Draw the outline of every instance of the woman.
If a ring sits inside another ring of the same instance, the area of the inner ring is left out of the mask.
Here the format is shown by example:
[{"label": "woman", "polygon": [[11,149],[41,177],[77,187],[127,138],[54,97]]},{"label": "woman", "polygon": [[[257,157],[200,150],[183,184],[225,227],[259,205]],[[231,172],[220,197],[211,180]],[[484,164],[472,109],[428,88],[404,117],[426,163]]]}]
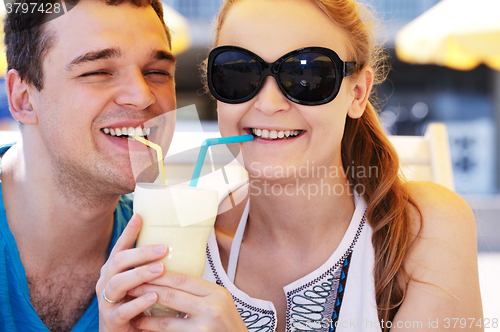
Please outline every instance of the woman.
[{"label": "woman", "polygon": [[[217,218],[214,234],[209,241],[207,266],[204,277],[228,289],[246,327],[251,331],[388,331],[391,327],[405,330],[453,330],[453,317],[474,320],[468,330],[482,331],[481,322],[482,313],[477,271],[475,223],[469,207],[454,193],[431,183],[403,183],[398,176],[399,161],[381,128],[369,99],[373,84],[378,80],[378,56],[364,10],[353,0],[229,0],[223,4],[217,21],[215,47],[208,60],[208,87],[218,101],[219,126],[223,136],[253,134],[254,141],[241,144],[244,164],[249,173],[249,184],[233,191],[233,200],[243,202]],[[137,303],[148,294],[160,303],[188,313],[188,319],[165,318],[155,320],[142,318],[137,327],[157,331],[182,328],[197,323],[212,331],[235,331],[244,330],[227,293],[219,286],[197,279],[168,273],[156,280],[152,274],[122,285],[117,281],[124,269],[110,263],[103,269],[105,275],[98,291],[112,278],[120,290],[114,298],[134,287],[128,294],[139,298],[128,303]],[[145,302],[123,316],[129,319],[148,306]],[[129,231],[127,244],[131,248],[136,233]],[[103,303],[110,307],[100,312],[111,313],[113,304]],[[115,325],[109,314],[103,318]],[[151,280],[152,285],[135,286]],[[134,259],[135,265],[146,261]]]},{"label": "woman", "polygon": [[[215,49],[208,60],[208,82],[211,92],[218,100],[219,127],[223,136],[252,133],[256,140],[242,145],[242,154],[250,177],[248,221],[243,233],[236,230],[245,203],[218,218],[216,228],[217,241],[222,264],[231,276],[237,266],[234,282],[229,282],[220,271],[214,268],[221,276],[211,275],[214,281],[224,281],[234,296],[260,309],[270,308],[264,304],[260,306],[252,298],[271,301],[277,313],[277,330],[302,329],[325,321],[329,324],[338,315],[338,324],[359,319],[358,330],[369,330],[371,325],[365,323],[388,322],[382,329],[401,323],[422,322],[422,328],[429,328],[429,321],[443,320],[453,317],[476,317],[476,323],[482,314],[477,275],[475,228],[473,216],[466,204],[454,194],[439,186],[427,183],[404,184],[398,177],[399,162],[396,154],[383,133],[368,99],[380,57],[374,49],[373,36],[354,1],[288,1],[284,0],[264,1],[225,1],[220,13],[216,29]],[[288,52],[314,46],[333,50],[346,64],[347,72],[336,95],[336,84],[327,85],[333,71],[325,69],[337,58],[328,51],[318,50],[284,56],[276,78],[271,76],[263,77],[259,86],[258,68],[247,65],[260,61],[272,63]],[[339,294],[319,299],[322,292],[314,292],[314,287],[326,286],[328,278],[309,286],[310,296],[299,289],[321,277],[321,273],[338,273],[341,277],[330,287]],[[333,257],[333,265],[351,259],[349,268],[330,271],[334,266],[322,266]],[[357,205],[349,191],[350,187],[362,197]],[[247,62],[246,71],[235,69],[234,63]],[[363,206],[366,201],[365,224],[357,210]],[[300,134],[294,138],[286,137],[288,131]],[[237,255],[241,243],[237,265],[230,260]],[[462,285],[472,283],[472,288],[465,289]],[[347,276],[344,288],[342,272]],[[372,247],[364,247],[366,239]],[[343,308],[351,316],[343,316]],[[211,253],[216,252],[212,242]],[[327,306],[336,302],[333,309]]]}]

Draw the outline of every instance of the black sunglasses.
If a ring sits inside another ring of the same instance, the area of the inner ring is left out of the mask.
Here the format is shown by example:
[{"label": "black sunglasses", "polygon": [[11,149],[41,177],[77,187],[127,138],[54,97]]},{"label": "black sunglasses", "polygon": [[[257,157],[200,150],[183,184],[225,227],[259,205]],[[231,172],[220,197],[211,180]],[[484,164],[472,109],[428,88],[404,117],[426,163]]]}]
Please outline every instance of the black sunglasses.
[{"label": "black sunglasses", "polygon": [[309,47],[295,50],[284,55],[273,63],[268,63],[252,52],[243,48],[234,46],[220,46],[212,50],[209,55],[207,72],[209,89],[213,96],[220,101],[233,104],[241,103],[251,100],[259,91],[263,84],[266,77],[270,75],[274,77],[283,94],[290,100],[301,105],[320,105],[332,101],[337,95],[340,89],[342,79],[351,75],[358,70],[355,62],[343,62],[333,50],[321,47]]}]

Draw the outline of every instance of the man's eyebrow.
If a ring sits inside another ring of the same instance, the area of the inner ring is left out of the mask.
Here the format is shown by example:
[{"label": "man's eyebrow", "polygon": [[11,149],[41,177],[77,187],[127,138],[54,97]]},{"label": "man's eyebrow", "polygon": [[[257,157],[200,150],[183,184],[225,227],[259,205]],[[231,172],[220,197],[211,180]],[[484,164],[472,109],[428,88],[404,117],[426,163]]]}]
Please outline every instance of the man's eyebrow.
[{"label": "man's eyebrow", "polygon": [[156,50],[151,53],[151,58],[152,58],[156,60],[166,60],[170,61],[175,62],[176,60],[175,56],[171,53],[166,51],[160,50]]},{"label": "man's eyebrow", "polygon": [[108,48],[96,51],[92,51],[85,54],[77,57],[70,62],[66,67],[68,71],[81,64],[93,61],[120,57],[123,54],[119,48]]}]

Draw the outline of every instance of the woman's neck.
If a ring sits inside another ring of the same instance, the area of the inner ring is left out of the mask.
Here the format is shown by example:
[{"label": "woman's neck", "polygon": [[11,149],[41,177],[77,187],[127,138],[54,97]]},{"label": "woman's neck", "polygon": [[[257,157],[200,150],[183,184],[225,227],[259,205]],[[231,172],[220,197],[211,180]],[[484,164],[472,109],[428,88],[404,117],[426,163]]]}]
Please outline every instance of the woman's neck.
[{"label": "woman's neck", "polygon": [[280,180],[279,182],[264,181],[250,178],[249,192],[251,208],[249,218],[249,225],[247,230],[249,237],[254,232],[274,243],[281,241],[299,241],[305,245],[312,245],[326,237],[330,237],[334,234],[343,236],[349,224],[355,209],[353,190],[345,177],[329,178],[310,178]]}]

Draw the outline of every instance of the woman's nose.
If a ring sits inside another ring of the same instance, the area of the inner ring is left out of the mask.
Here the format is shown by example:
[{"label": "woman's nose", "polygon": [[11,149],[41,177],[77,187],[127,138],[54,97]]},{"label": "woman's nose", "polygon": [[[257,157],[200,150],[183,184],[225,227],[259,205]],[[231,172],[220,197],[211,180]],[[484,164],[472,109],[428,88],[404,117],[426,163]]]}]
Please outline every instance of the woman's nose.
[{"label": "woman's nose", "polygon": [[269,116],[273,115],[276,112],[289,110],[290,106],[290,102],[285,96],[280,89],[274,77],[268,76],[265,80],[262,87],[255,97],[256,99],[254,105],[254,107],[263,113]]}]

